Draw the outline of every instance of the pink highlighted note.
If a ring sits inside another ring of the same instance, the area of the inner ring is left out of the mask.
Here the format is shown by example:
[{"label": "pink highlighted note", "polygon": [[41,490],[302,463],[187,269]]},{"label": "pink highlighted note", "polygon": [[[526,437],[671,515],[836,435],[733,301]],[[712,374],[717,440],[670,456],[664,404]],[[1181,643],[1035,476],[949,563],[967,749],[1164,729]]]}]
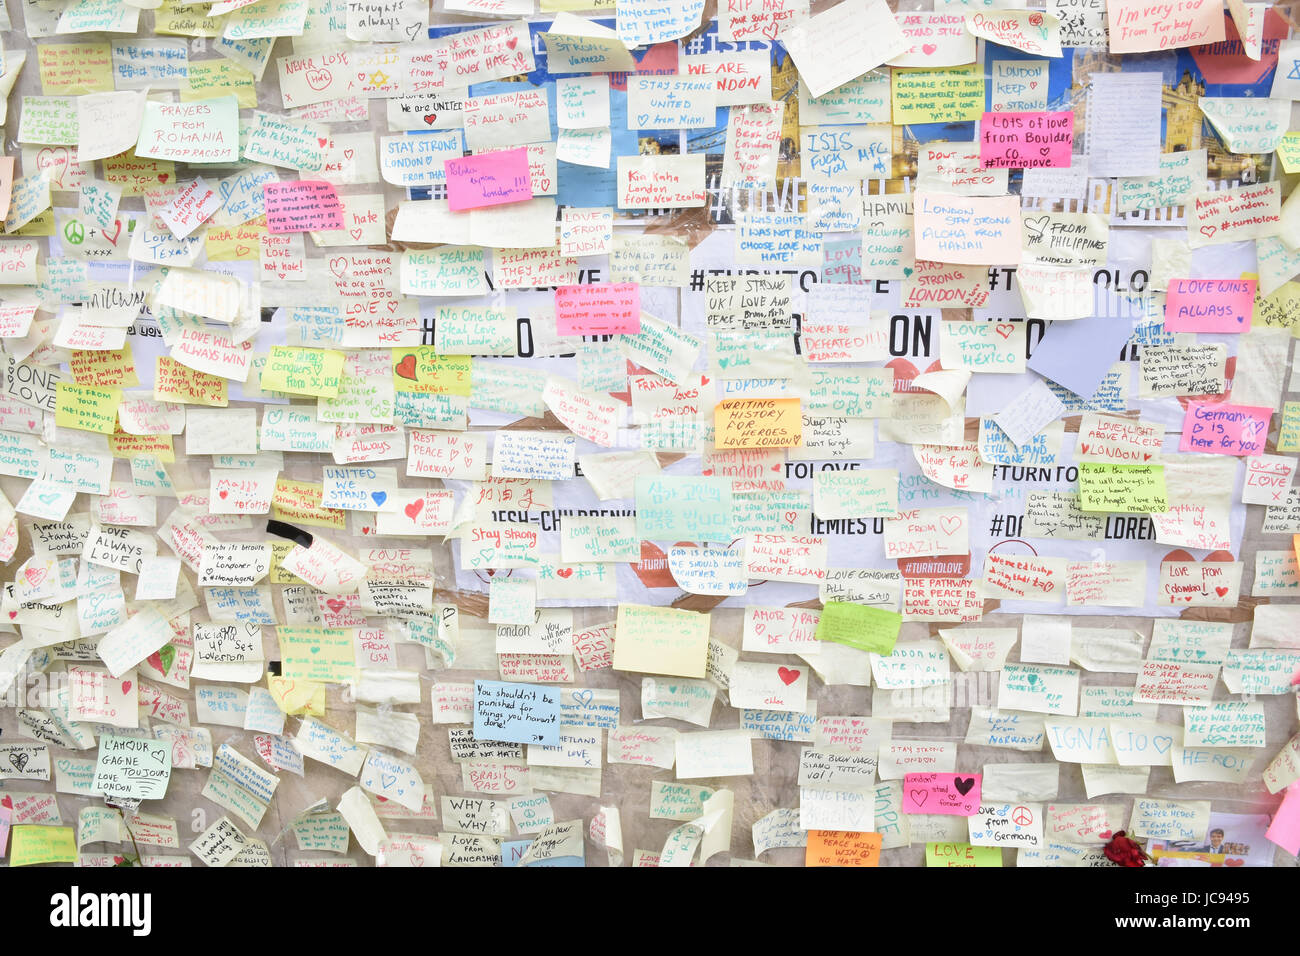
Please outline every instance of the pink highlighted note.
[{"label": "pink highlighted note", "polygon": [[264,184],[264,200],[268,232],[275,234],[301,232],[312,230],[331,230],[345,228],[343,209],[333,184],[325,181],[297,180]]},{"label": "pink highlighted note", "polygon": [[1256,290],[1256,279],[1171,279],[1168,287],[1165,310],[1165,330],[1176,332],[1220,332],[1229,333],[1250,331]]},{"label": "pink highlighted note", "polygon": [[917,774],[905,774],[903,789],[903,813],[973,816],[978,810],[980,803],[982,774],[921,773]]},{"label": "pink highlighted note", "polygon": [[527,149],[519,148],[483,153],[467,157],[446,160],[444,164],[447,182],[447,195],[450,210],[458,211],[530,200],[533,196]]},{"label": "pink highlighted note", "polygon": [[1244,456],[1262,455],[1268,435],[1272,409],[1264,406],[1250,406],[1203,402],[1190,402],[1187,408],[1179,447],[1179,451]]},{"label": "pink highlighted note", "polygon": [[1071,167],[1074,115],[1071,111],[1055,112],[985,112],[981,123],[980,152],[982,168],[1028,168]]},{"label": "pink highlighted note", "polygon": [[555,293],[557,330],[560,335],[633,334],[640,332],[640,308],[639,283],[610,283],[598,285],[560,286]]}]

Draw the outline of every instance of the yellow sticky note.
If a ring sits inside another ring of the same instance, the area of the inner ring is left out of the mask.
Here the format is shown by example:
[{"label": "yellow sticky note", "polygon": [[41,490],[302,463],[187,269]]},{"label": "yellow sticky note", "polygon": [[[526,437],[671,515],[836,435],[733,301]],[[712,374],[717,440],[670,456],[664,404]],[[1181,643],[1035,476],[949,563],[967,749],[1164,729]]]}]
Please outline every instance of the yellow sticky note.
[{"label": "yellow sticky note", "polygon": [[114,387],[106,388],[62,382],[57,386],[56,401],[56,425],[110,435],[114,432],[117,420],[117,410],[121,402],[122,389]]},{"label": "yellow sticky note", "polygon": [[800,398],[781,398],[777,399],[742,399],[722,401],[715,406],[715,447],[731,449],[796,447],[802,443],[802,419]]},{"label": "yellow sticky note", "polygon": [[1285,173],[1292,174],[1300,171],[1300,131],[1290,131],[1284,135],[1276,150],[1278,156],[1282,164]]},{"label": "yellow sticky note", "polygon": [[103,177],[106,181],[122,187],[122,197],[141,196],[147,190],[156,189],[160,186],[176,185],[175,164],[171,160],[137,157],[133,148],[121,154],[102,160]]},{"label": "yellow sticky note", "polygon": [[110,43],[59,43],[41,44],[36,47],[42,91],[45,95],[74,95],[114,89]]},{"label": "yellow sticky note", "polygon": [[34,825],[18,825],[13,827],[11,836],[10,867],[58,863],[74,863],[77,859],[75,828]]},{"label": "yellow sticky note", "polygon": [[[1286,282],[1267,296],[1261,296],[1257,285],[1252,325],[1255,327],[1290,328],[1293,338],[1300,338],[1300,322],[1295,321],[1300,314],[1300,283],[1292,280]],[[1254,277],[1248,273],[1245,277]]]},{"label": "yellow sticky note", "polygon": [[926,867],[1002,867],[1002,857],[1000,847],[975,846],[962,842],[951,842],[935,843],[926,844]]},{"label": "yellow sticky note", "polygon": [[285,584],[289,585],[298,584],[301,579],[282,567],[282,562],[297,546],[295,542],[279,539],[267,542],[271,548],[271,563],[266,583],[273,584]]},{"label": "yellow sticky note", "polygon": [[472,358],[467,355],[451,355],[439,354],[432,346],[417,346],[392,350],[394,385],[397,391],[428,394],[454,394],[468,397],[471,393],[471,380]]},{"label": "yellow sticky note", "polygon": [[341,629],[307,626],[285,626],[276,628],[282,660],[282,676],[289,679],[333,683],[342,683],[352,680],[356,676],[354,634],[353,629]]},{"label": "yellow sticky note", "polygon": [[261,375],[261,387],[288,393],[332,398],[337,396],[344,359],[343,353],[333,350],[301,347],[273,346]]},{"label": "yellow sticky note", "polygon": [[343,530],[346,525],[346,511],[321,507],[323,484],[296,480],[281,477],[277,479],[272,499],[272,517],[296,524],[305,524]]},{"label": "yellow sticky note", "polygon": [[218,37],[222,35],[227,17],[223,16],[209,16],[207,12],[211,9],[212,3],[186,3],[179,0],[163,0],[161,6],[154,11],[154,33],[158,35],[179,35],[195,37]]},{"label": "yellow sticky note", "polygon": [[808,830],[807,837],[805,867],[878,867],[883,841],[882,834],[865,832],[816,830]]},{"label": "yellow sticky note", "polygon": [[1282,417],[1277,444],[1277,452],[1293,452],[1300,451],[1300,402],[1283,402]]},{"label": "yellow sticky note", "polygon": [[984,66],[978,63],[943,69],[911,68],[894,67],[891,71],[892,121],[896,125],[961,122],[981,119],[985,103]]},{"label": "yellow sticky note", "polygon": [[131,435],[119,432],[109,436],[109,451],[114,458],[129,460],[141,455],[156,455],[161,462],[170,463],[175,461],[174,447],[171,435],[149,435],[143,436]]},{"label": "yellow sticky note", "polygon": [[157,356],[154,391],[154,400],[219,407],[228,407],[228,381],[222,378],[188,368],[168,356]]},{"label": "yellow sticky note", "polygon": [[264,215],[237,226],[225,227],[210,227],[205,237],[205,250],[209,261],[260,261],[261,238],[267,231]]},{"label": "yellow sticky note", "polygon": [[1144,464],[1140,465],[1093,462],[1081,462],[1079,468],[1079,506],[1081,511],[1123,513],[1166,512],[1168,507],[1164,470],[1162,465]]},{"label": "yellow sticky note", "polygon": [[267,686],[277,705],[285,715],[324,716],[326,709],[326,690],[325,685],[298,679],[289,679],[281,676],[267,675]]},{"label": "yellow sticky note", "polygon": [[251,72],[235,63],[222,59],[189,62],[187,71],[188,85],[180,88],[180,99],[185,102],[228,95],[235,95],[239,108],[255,108],[257,104],[255,77]]},{"label": "yellow sticky note", "polygon": [[703,678],[706,672],[710,624],[709,615],[674,608],[619,604],[617,615],[613,669],[663,675]]},{"label": "yellow sticky note", "polygon": [[104,387],[115,386],[131,388],[140,384],[135,369],[133,353],[128,342],[122,349],[97,351],[83,350],[73,352],[68,363],[76,384]]},{"label": "yellow sticky note", "polygon": [[835,642],[866,651],[888,655],[893,651],[902,624],[902,615],[888,610],[850,602],[829,601],[825,603],[819,619],[815,635],[818,640]]}]

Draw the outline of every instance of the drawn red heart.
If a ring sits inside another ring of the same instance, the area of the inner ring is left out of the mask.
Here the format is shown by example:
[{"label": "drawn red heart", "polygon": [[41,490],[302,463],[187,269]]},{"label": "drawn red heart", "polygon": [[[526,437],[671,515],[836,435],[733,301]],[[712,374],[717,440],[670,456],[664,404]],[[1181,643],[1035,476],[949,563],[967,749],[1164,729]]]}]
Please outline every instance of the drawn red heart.
[{"label": "drawn red heart", "polygon": [[169,173],[164,172],[157,174],[157,179],[159,183],[166,183],[169,178]]},{"label": "drawn red heart", "polygon": [[354,240],[360,241],[362,233],[362,229],[358,228],[350,230],[350,234]]},{"label": "drawn red heart", "polygon": [[122,229],[122,219],[116,219],[115,224],[116,228],[111,237],[106,230],[101,230],[101,233],[111,244],[116,245]]},{"label": "drawn red heart", "polygon": [[424,498],[418,498],[404,506],[404,512],[409,519],[415,520],[423,509],[424,505]]},{"label": "drawn red heart", "polygon": [[319,147],[324,148],[329,141],[328,138],[318,138],[317,139]]},{"label": "drawn red heart", "polygon": [[414,354],[408,354],[402,358],[394,370],[398,376],[411,381],[417,381],[416,364],[416,358]]},{"label": "drawn red heart", "polygon": [[1036,27],[1042,25],[1043,21],[1043,17],[1041,13],[1032,13],[1028,19],[1030,24]]},{"label": "drawn red heart", "polygon": [[121,682],[121,690],[123,695],[129,694],[133,686],[132,682],[128,680]]},{"label": "drawn red heart", "polygon": [[434,113],[424,115],[424,120],[427,125],[433,125],[436,120],[437,115],[438,114]]},{"label": "drawn red heart", "polygon": [[349,264],[346,256],[330,258],[328,266],[332,274],[337,277],[341,278],[347,274]]},{"label": "drawn red heart", "polygon": [[218,492],[218,496],[224,501],[228,496],[228,491],[224,489]]},{"label": "drawn red heart", "polygon": [[1246,861],[1242,858],[1231,857],[1225,858],[1224,863],[1225,866],[1236,867],[1244,866]]},{"label": "drawn red heart", "polygon": [[509,49],[513,50],[517,47],[518,41],[518,37],[512,37],[506,41],[506,45]]},{"label": "drawn red heart", "polygon": [[251,247],[241,245],[237,245],[236,250],[236,254],[237,258],[243,258],[251,254],[252,250]]},{"label": "drawn red heart", "polygon": [[339,599],[329,599],[325,602],[327,606],[333,613],[337,614],[343,610],[346,606],[346,601]]},{"label": "drawn red heart", "polygon": [[1213,226],[1203,226],[1198,230],[1207,238],[1211,238],[1217,231],[1217,227]]},{"label": "drawn red heart", "polygon": [[1005,340],[1009,338],[1015,328],[1014,323],[998,323],[995,327],[995,332]]},{"label": "drawn red heart", "polygon": [[790,669],[782,666],[778,668],[778,675],[784,684],[788,686],[794,683],[801,675],[801,671],[796,669]]},{"label": "drawn red heart", "polygon": [[573,575],[573,568],[559,568],[556,572],[559,577],[567,579]]},{"label": "drawn red heart", "polygon": [[1217,596],[1221,597],[1225,597],[1228,593],[1230,589],[1227,587],[1216,587],[1215,589]]},{"label": "drawn red heart", "polygon": [[16,618],[18,612],[16,611],[10,611],[9,614],[10,619],[12,620]]}]

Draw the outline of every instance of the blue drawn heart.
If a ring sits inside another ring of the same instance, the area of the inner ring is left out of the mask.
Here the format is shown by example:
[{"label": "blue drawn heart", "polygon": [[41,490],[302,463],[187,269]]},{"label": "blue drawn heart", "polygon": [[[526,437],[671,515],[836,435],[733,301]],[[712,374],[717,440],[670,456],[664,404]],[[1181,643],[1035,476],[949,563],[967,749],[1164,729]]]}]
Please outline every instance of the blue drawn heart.
[{"label": "blue drawn heart", "polygon": [[397,775],[387,775],[381,774],[381,787],[384,789],[391,789],[396,783],[397,779]]},{"label": "blue drawn heart", "polygon": [[379,492],[371,492],[370,495],[377,506],[382,506],[387,499],[387,493],[381,491]]},{"label": "blue drawn heart", "polygon": [[589,689],[578,692],[572,692],[573,699],[585,707],[590,707],[594,696],[593,691]]}]

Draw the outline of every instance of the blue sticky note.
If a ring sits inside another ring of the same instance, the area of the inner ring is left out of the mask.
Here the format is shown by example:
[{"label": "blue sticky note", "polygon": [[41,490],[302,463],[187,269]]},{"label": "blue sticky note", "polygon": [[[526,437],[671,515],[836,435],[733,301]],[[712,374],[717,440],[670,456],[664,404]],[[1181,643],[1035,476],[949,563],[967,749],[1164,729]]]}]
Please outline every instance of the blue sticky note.
[{"label": "blue sticky note", "polygon": [[1121,351],[1133,332],[1132,321],[1125,318],[1095,317],[1069,321],[1054,321],[1027,361],[1029,368],[1085,399],[1093,396],[1111,368],[1120,359]]},{"label": "blue sticky note", "polygon": [[[502,863],[504,867],[516,867],[533,840],[528,840],[502,841]],[[585,858],[574,856],[567,857],[557,857],[528,864],[529,867],[585,867]]]},{"label": "blue sticky note", "polygon": [[540,685],[479,680],[475,684],[473,733],[477,740],[496,741],[560,746],[560,695],[558,690]]}]

